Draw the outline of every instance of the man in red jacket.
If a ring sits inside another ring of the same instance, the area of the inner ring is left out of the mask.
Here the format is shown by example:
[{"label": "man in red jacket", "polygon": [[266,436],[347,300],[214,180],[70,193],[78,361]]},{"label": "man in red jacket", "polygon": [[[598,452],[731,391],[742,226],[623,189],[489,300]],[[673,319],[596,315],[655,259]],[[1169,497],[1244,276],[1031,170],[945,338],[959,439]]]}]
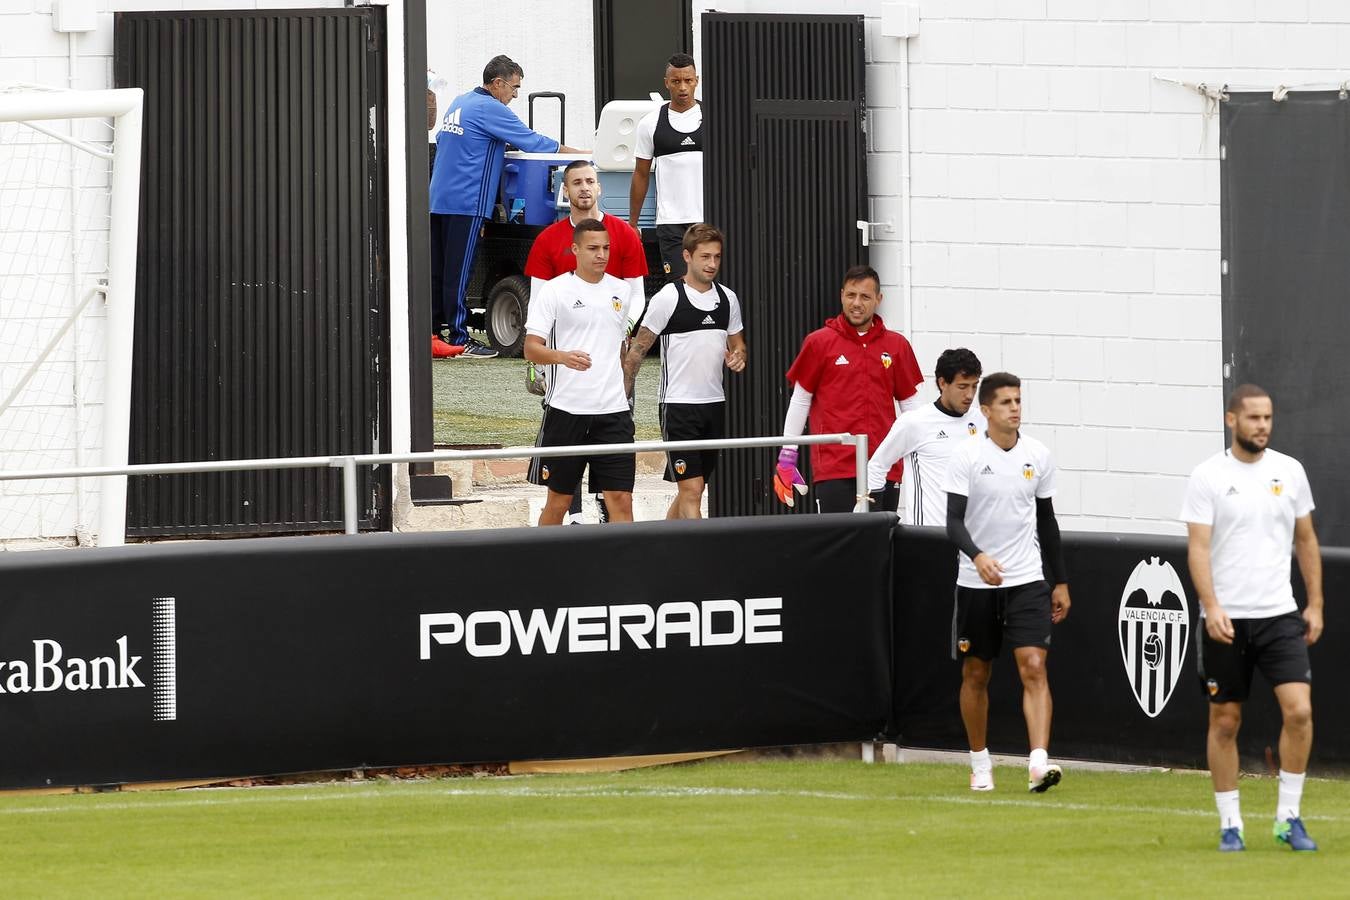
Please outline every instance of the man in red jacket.
[{"label": "man in red jacket", "polygon": [[[811,433],[867,433],[870,452],[876,450],[896,419],[895,402],[899,400],[901,412],[923,405],[917,392],[924,379],[908,339],[888,329],[875,313],[882,299],[878,274],[869,266],[854,266],[845,273],[841,293],[842,314],[808,335],[786,376],[794,388],[784,424],[784,437],[797,437],[805,431],[809,419]],[[818,512],[850,512],[861,498],[857,496],[854,448],[846,445],[814,445],[811,452],[814,498]],[[780,452],[775,479],[775,492],[781,501],[792,507],[794,490],[805,495],[807,487],[797,469],[798,447],[789,444]],[[896,511],[903,463],[899,460],[887,474],[887,485],[879,508]]]}]

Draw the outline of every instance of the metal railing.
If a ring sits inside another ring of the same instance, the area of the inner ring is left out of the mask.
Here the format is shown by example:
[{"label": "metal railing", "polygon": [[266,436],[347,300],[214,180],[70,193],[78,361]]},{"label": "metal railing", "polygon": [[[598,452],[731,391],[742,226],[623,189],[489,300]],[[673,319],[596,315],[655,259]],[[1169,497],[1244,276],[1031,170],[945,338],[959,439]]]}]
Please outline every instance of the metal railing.
[{"label": "metal railing", "polygon": [[[515,447],[473,450],[446,450],[429,452],[365,454],[131,465],[119,467],[98,467],[0,472],[0,482],[7,481],[217,472],[304,468],[338,468],[342,470],[344,533],[355,534],[358,530],[357,466],[490,459],[542,458],[680,450],[732,449],[793,445],[852,445],[855,450],[856,493],[859,498],[867,496],[868,437],[864,434],[836,433],[829,434],[687,441],[647,441],[619,444],[548,447]],[[100,545],[121,544],[121,540],[105,543],[100,534]]]}]

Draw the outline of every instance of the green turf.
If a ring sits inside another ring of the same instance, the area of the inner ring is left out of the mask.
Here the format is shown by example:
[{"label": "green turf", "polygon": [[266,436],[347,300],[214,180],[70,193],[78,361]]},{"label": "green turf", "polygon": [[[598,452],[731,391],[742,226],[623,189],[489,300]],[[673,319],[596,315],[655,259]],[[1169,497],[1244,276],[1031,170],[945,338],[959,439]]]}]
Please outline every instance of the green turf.
[{"label": "green turf", "polygon": [[[436,442],[444,444],[500,444],[504,446],[533,446],[541,416],[539,397],[529,394],[524,387],[525,360],[504,358],[464,361],[452,358],[432,361],[433,434]],[[637,440],[660,440],[657,418],[657,393],[661,360],[649,357],[639,372],[635,393],[637,402],[635,428]]]},{"label": "green turf", "polygon": [[544,776],[49,797],[0,797],[0,866],[7,895],[235,895],[740,896],[1288,896],[1345,896],[1350,889],[1350,782],[1311,780],[1306,791],[1305,819],[1323,852],[1298,855],[1274,844],[1269,832],[1277,788],[1272,778],[1242,782],[1249,851],[1239,856],[1216,853],[1217,827],[1208,778],[1191,774],[1116,774],[1068,770],[1064,783],[1046,795],[1027,795],[1024,769],[998,769],[996,793],[972,795],[962,767],[821,762],[711,763],[600,776]]}]

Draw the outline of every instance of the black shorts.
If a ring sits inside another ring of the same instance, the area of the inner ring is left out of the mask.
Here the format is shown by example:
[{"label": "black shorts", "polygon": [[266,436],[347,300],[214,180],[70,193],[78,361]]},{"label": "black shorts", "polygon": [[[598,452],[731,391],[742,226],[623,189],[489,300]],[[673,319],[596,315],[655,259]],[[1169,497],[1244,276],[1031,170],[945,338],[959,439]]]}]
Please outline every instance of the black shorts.
[{"label": "black shorts", "polygon": [[1249,695],[1253,672],[1258,669],[1272,686],[1293,682],[1312,683],[1308,649],[1305,639],[1306,625],[1300,613],[1292,612],[1271,618],[1231,619],[1235,631],[1233,644],[1222,644],[1209,637],[1202,617],[1196,626],[1197,670],[1202,688],[1211,701],[1217,703],[1245,701]]},{"label": "black shorts", "polygon": [[682,278],[687,270],[683,258],[683,237],[690,224],[659,224],[655,226],[657,242],[664,268],[664,273],[671,282]]},{"label": "black shorts", "polygon": [[[530,482],[561,494],[572,494],[581,480],[583,470],[589,465],[589,491],[594,492],[613,491],[632,492],[635,479],[635,456],[631,453],[609,455],[532,458],[528,476]],[[573,414],[561,409],[546,407],[535,447],[632,443],[634,439],[634,424],[631,412],[590,415]]]},{"label": "black shorts", "polygon": [[[715,440],[725,437],[724,402],[699,404],[661,403],[659,413],[662,438],[667,441],[700,440]],[[698,477],[708,479],[716,467],[719,450],[669,451],[665,480],[676,482]]]},{"label": "black shorts", "polygon": [[[811,489],[818,513],[852,512],[857,502],[856,479],[832,479],[813,482]],[[881,510],[894,512],[898,510],[900,487],[898,483],[887,482],[882,494],[882,501],[880,505],[870,505],[869,510],[874,512]]]},{"label": "black shorts", "polygon": [[1013,649],[1030,646],[1048,649],[1051,641],[1052,619],[1052,595],[1047,581],[1037,581],[1012,587],[980,589],[956,586],[952,628],[952,658],[958,660],[968,656],[988,661],[998,656],[1005,641]]}]

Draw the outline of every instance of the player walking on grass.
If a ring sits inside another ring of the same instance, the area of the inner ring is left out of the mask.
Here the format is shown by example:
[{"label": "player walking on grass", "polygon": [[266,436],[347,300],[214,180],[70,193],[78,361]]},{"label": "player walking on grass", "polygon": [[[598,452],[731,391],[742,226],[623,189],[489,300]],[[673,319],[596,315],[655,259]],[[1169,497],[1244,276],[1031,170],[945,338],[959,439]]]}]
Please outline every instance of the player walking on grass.
[{"label": "player walking on grass", "polygon": [[[575,225],[573,248],[577,261],[576,270],[549,281],[530,302],[524,350],[527,360],[549,367],[544,412],[536,447],[632,443],[634,436],[633,418],[624,389],[621,359],[626,339],[629,290],[623,281],[605,272],[610,250],[610,236],[603,223],[590,218]],[[631,522],[635,464],[632,452],[591,456],[535,458],[530,466],[529,481],[548,488],[539,525],[561,525],[585,468],[590,467],[589,488],[603,493],[611,522]]]},{"label": "player walking on grass", "polygon": [[[723,234],[711,224],[695,223],[684,233],[682,254],[686,272],[679,280],[669,283],[654,296],[624,360],[625,389],[631,397],[642,360],[659,336],[662,345],[659,416],[664,441],[721,440],[725,435],[725,405],[723,369],[741,373],[746,365],[746,350],[740,306],[735,292],[715,281],[721,265]],[[666,519],[700,518],[703,492],[718,460],[719,450],[670,451],[665,478],[677,484],[677,493],[668,510]]]},{"label": "player walking on grass", "polygon": [[[985,438],[961,444],[952,454],[946,477],[948,535],[960,550],[952,635],[952,657],[962,662],[960,708],[971,751],[971,790],[993,791],[992,767],[987,745],[988,684],[993,662],[1005,641],[1012,649],[1023,688],[1023,709],[1030,745],[1028,789],[1042,793],[1061,781],[1062,769],[1047,760],[1053,707],[1046,669],[1052,627],[1066,618],[1071,603],[1052,498],[1055,494],[1056,470],[1048,449],[1037,440],[1020,434],[1021,406],[1020,378],[1003,372],[988,375],[979,386],[979,406],[988,424]],[[1047,568],[1054,582],[1053,590],[1043,575]]]},{"label": "player walking on grass", "polygon": [[983,438],[987,423],[973,403],[982,369],[979,359],[967,348],[945,350],[937,360],[934,374],[940,397],[931,405],[914,410],[899,417],[868,463],[868,486],[875,508],[881,509],[880,501],[887,486],[887,475],[897,461],[904,460],[902,487],[905,499],[900,522],[907,525],[945,525],[948,500],[943,489],[948,464],[954,451],[963,441]]},{"label": "player walking on grass", "polygon": [[[1311,676],[1308,647],[1319,639],[1324,625],[1320,549],[1311,518],[1314,503],[1304,467],[1295,459],[1268,448],[1273,419],[1273,403],[1266,390],[1249,384],[1235,389],[1227,405],[1224,422],[1232,435],[1231,447],[1202,462],[1190,476],[1180,516],[1188,528],[1188,563],[1206,627],[1197,630],[1197,670],[1210,701],[1207,754],[1220,820],[1220,851],[1245,850],[1238,786],[1239,758],[1236,739],[1255,668],[1274,686],[1284,722],[1279,741],[1280,772],[1274,838],[1297,851],[1316,851],[1300,817],[1300,803],[1312,739]],[[1297,555],[1308,601],[1300,616],[1291,587],[1290,546]]]}]

